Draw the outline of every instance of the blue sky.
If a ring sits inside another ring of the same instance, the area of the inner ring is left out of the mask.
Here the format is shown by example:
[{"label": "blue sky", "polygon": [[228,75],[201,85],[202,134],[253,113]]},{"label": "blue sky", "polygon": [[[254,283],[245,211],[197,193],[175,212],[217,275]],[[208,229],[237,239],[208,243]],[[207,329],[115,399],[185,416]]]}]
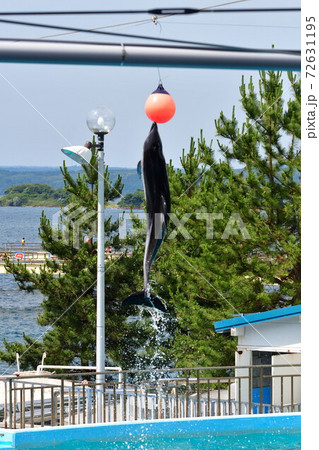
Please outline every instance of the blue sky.
[{"label": "blue sky", "polygon": [[[0,65],[0,96],[1,100],[0,131],[1,135],[0,166],[20,165],[25,166],[60,166],[63,158],[60,148],[69,144],[82,144],[92,137],[86,125],[87,111],[102,103],[116,114],[116,126],[106,139],[106,162],[111,166],[134,167],[140,158],[143,144],[151,124],[144,112],[144,104],[149,94],[158,86],[158,72],[156,68],[110,67],[22,64],[4,64]],[[161,19],[156,26],[149,15],[136,15],[40,17],[15,18],[21,20],[86,28],[109,27],[104,29],[119,32],[179,39],[204,41],[220,44],[250,47],[269,48],[274,44],[276,48],[300,49],[300,13],[233,14],[202,14]],[[170,122],[160,126],[165,156],[177,165],[183,148],[188,149],[191,135],[196,139],[202,128],[207,141],[213,140],[215,149],[217,148],[214,123],[221,111],[230,116],[234,104],[238,115],[242,117],[239,102],[239,86],[243,74],[248,83],[251,74],[257,81],[258,71],[185,69],[163,68],[160,71],[164,86],[172,95],[176,104],[176,115]],[[301,2],[293,0],[250,0],[238,2],[216,2],[212,0],[164,2],[158,0],[125,1],[110,1],[56,0],[52,2],[36,1],[28,2],[27,10],[147,9],[162,6],[204,7],[225,4],[228,8],[269,7],[299,7]],[[1,37],[24,38],[43,38],[54,35],[57,39],[96,40],[108,42],[121,42],[119,38],[103,36],[91,36],[78,33],[56,37],[59,31],[1,24]],[[26,2],[22,0],[12,0],[1,7],[2,11],[26,11]],[[142,42],[123,38],[122,42]],[[127,24],[145,19],[150,19],[146,22]]]}]

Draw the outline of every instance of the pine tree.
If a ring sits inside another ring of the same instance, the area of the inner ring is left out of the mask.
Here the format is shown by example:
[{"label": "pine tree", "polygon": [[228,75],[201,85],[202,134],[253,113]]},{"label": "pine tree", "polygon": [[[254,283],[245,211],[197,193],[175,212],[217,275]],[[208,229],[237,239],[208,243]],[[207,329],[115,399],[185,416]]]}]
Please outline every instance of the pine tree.
[{"label": "pine tree", "polygon": [[[152,268],[151,280],[154,293],[167,301],[169,313],[160,323],[162,339],[160,350],[147,310],[141,312],[135,307],[120,309],[120,301],[132,292],[139,290],[142,284],[143,236],[139,238],[131,237],[125,242],[120,240],[115,225],[106,220],[107,245],[120,250],[130,245],[132,256],[109,262],[106,267],[106,347],[109,361],[126,367],[147,366],[155,352],[161,366],[169,364],[179,367],[189,367],[233,364],[235,341],[214,331],[214,322],[237,314],[263,311],[300,303],[300,80],[288,73],[292,97],[285,103],[282,77],[280,73],[261,72],[258,93],[251,81],[240,85],[241,101],[246,118],[242,126],[238,124],[234,108],[230,119],[222,113],[215,124],[218,136],[217,146],[222,159],[216,158],[212,142],[207,144],[202,133],[197,141],[191,139],[189,151],[181,156],[181,169],[175,169],[171,162],[168,166],[173,214],[168,233]],[[47,219],[43,215],[40,230],[44,248],[64,261],[61,268],[56,262],[48,262],[39,275],[30,273],[21,265],[7,264],[21,287],[28,290],[39,289],[45,296],[38,322],[44,325],[55,323],[40,343],[36,341],[25,355],[24,366],[34,366],[40,359],[42,351],[48,352],[48,362],[70,363],[78,360],[83,364],[94,363],[95,320],[94,284],[96,277],[95,242],[84,238],[95,230],[91,219],[83,223],[82,233],[75,249],[72,223],[68,233],[58,232],[58,241]],[[96,173],[87,168],[83,175],[74,181],[64,166],[62,170],[73,208],[83,207],[85,212],[96,209]],[[27,344],[6,343],[6,351],[0,353],[2,360],[13,361],[16,350],[21,354],[33,341],[26,337]],[[106,182],[106,199],[111,200],[117,197],[122,185],[119,179],[112,187]],[[127,320],[129,316],[138,315],[138,320]],[[242,167],[238,170],[233,169],[234,163]],[[67,237],[70,241],[68,245],[62,240]],[[70,310],[57,320],[69,306]]]},{"label": "pine tree", "polygon": [[[218,149],[222,156],[221,160],[216,159],[211,143],[207,144],[201,134],[197,146],[192,138],[188,154],[184,152],[181,159],[182,169],[175,170],[171,164],[169,168],[172,199],[172,211],[185,225],[177,235],[174,223],[156,263],[156,280],[161,288],[159,293],[165,299],[169,299],[171,314],[176,317],[175,329],[165,350],[178,367],[220,365],[233,363],[235,342],[229,338],[215,333],[213,323],[240,313],[258,312],[300,303],[300,82],[293,74],[288,74],[292,95],[286,104],[283,98],[283,83],[281,74],[272,72],[261,72],[258,93],[251,80],[247,87],[243,81],[240,90],[246,120],[242,126],[238,124],[234,109],[230,120],[222,113],[216,123]],[[242,170],[233,170],[234,162],[241,164]]]}]

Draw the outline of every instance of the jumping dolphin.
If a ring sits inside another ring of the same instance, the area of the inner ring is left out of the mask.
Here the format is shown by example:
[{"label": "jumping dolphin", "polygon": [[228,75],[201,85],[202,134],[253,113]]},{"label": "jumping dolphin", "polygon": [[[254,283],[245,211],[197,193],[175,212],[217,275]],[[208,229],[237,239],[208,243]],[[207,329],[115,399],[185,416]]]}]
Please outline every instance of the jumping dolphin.
[{"label": "jumping dolphin", "polygon": [[151,266],[161,245],[167,230],[169,220],[170,206],[170,198],[168,178],[166,165],[162,150],[162,143],[158,131],[157,124],[154,122],[151,127],[149,134],[144,144],[142,163],[142,171],[147,217],[147,228],[143,268],[144,274],[144,286],[143,290],[135,293],[123,300],[122,306],[131,305],[143,305],[156,308],[163,312],[167,312],[165,307],[158,297],[150,292],[149,279]]}]

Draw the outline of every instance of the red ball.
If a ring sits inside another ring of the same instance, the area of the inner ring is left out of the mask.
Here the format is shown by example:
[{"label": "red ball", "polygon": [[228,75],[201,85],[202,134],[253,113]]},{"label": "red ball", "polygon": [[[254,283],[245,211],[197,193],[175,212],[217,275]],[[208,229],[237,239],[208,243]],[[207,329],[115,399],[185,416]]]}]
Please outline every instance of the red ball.
[{"label": "red ball", "polygon": [[176,108],[175,103],[173,99],[167,91],[163,88],[162,84],[159,84],[158,88],[150,95],[146,101],[145,106],[145,112],[149,119],[154,122],[159,123],[164,123],[169,121],[174,116]]}]

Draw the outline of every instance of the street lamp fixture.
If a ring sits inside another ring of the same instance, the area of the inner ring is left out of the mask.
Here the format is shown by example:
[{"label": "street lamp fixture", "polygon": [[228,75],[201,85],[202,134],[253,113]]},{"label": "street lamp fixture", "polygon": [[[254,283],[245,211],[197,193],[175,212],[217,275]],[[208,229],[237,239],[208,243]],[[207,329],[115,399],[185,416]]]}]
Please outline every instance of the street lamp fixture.
[{"label": "street lamp fixture", "polygon": [[104,106],[100,106],[93,109],[88,113],[87,118],[87,125],[90,130],[95,134],[99,135],[100,134],[107,134],[114,128],[115,124],[115,117],[112,111]]},{"label": "street lamp fixture", "polygon": [[[87,116],[87,126],[98,138],[98,144],[94,147],[98,150],[97,154],[98,172],[98,207],[97,211],[98,215],[97,232],[97,294],[96,317],[96,372],[97,394],[97,422],[101,423],[103,419],[103,392],[102,387],[105,380],[105,277],[105,252],[104,221],[105,223],[104,210],[104,136],[112,130],[115,124],[115,118],[113,112],[104,106],[100,106],[90,111]],[[62,149],[63,153],[75,161],[81,164],[90,164],[91,154],[90,148],[92,144],[87,142],[84,146],[76,146],[66,147]]]},{"label": "street lamp fixture", "polygon": [[92,154],[90,149],[92,145],[92,144],[88,142],[88,143],[83,146],[71,146],[62,148],[62,152],[67,156],[76,162],[80,164],[84,164],[89,165],[90,163],[91,158]]}]

